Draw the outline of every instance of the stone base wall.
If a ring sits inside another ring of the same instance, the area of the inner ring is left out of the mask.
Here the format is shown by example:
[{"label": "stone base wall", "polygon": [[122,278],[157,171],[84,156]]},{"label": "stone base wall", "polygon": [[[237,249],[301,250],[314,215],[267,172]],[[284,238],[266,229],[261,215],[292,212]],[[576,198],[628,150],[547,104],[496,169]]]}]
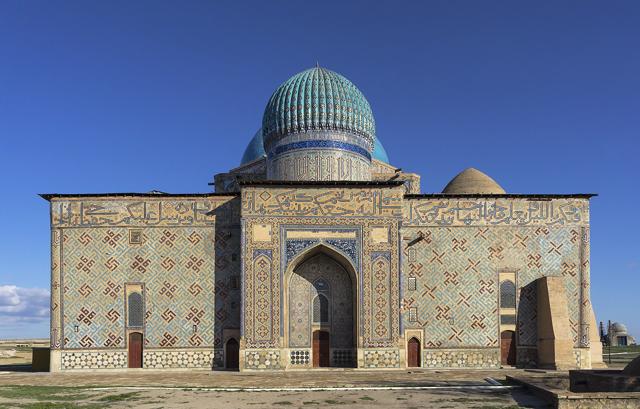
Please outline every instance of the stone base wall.
[{"label": "stone base wall", "polygon": [[374,369],[381,368],[400,368],[400,353],[398,349],[373,349],[371,350],[364,350],[364,368]]},{"label": "stone base wall", "polygon": [[215,360],[218,367],[223,366],[223,359],[222,350],[145,350],[143,353],[143,367],[156,369],[179,368],[190,368],[213,369]]},{"label": "stone base wall", "polygon": [[516,366],[523,368],[536,368],[538,360],[537,351],[537,347],[517,346],[516,351]]},{"label": "stone base wall", "polygon": [[500,368],[500,350],[491,348],[489,349],[441,349],[423,350],[423,367],[428,368]]},{"label": "stone base wall", "polygon": [[[167,349],[161,350],[145,349],[143,353],[143,369],[209,369],[220,368],[224,366],[223,349],[191,349],[177,350]],[[65,370],[128,369],[128,350],[108,350],[66,351],[62,350],[60,354],[60,370]]]},{"label": "stone base wall", "polygon": [[[241,367],[245,370],[276,370],[285,369],[281,361],[281,350],[271,350],[261,349],[259,350],[244,350],[244,354],[241,361]],[[244,366],[242,363],[243,360]]]},{"label": "stone base wall", "polygon": [[123,369],[128,367],[128,356],[126,350],[92,351],[61,351],[61,370],[101,369]]},{"label": "stone base wall", "polygon": [[577,369],[591,369],[592,365],[591,361],[590,348],[574,348],[573,353],[575,360],[575,364]]}]

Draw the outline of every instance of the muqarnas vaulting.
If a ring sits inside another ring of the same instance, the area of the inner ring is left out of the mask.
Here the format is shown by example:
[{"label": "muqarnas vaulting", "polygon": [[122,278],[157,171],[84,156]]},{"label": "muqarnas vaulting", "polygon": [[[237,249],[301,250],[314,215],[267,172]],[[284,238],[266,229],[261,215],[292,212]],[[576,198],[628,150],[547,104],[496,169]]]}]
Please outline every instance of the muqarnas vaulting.
[{"label": "muqarnas vaulting", "polygon": [[238,368],[243,371],[350,367],[370,369],[410,368],[493,368],[503,366],[558,368],[588,368],[601,365],[601,351],[590,299],[589,258],[589,194],[508,194],[489,176],[471,168],[460,173],[440,193],[420,194],[420,176],[392,166],[377,134],[371,106],[357,87],[343,76],[317,66],[293,76],[276,89],[267,104],[260,129],[250,141],[238,167],[214,177],[215,192],[202,194],[132,193],[106,194],[45,194],[51,209],[51,371],[138,368]]}]

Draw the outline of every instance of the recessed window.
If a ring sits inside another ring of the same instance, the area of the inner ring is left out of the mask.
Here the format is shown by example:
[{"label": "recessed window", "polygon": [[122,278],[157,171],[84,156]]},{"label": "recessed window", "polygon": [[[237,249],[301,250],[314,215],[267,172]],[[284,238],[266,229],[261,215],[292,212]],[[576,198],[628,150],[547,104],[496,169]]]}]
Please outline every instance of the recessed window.
[{"label": "recessed window", "polygon": [[329,320],[329,303],[327,297],[322,294],[320,294],[314,298],[313,303],[313,323],[327,323]]},{"label": "recessed window", "polygon": [[417,257],[416,256],[416,249],[414,248],[409,248],[408,251],[408,256],[409,262],[415,262]]},{"label": "recessed window", "polygon": [[418,320],[417,315],[417,307],[413,307],[409,308],[409,318],[408,316],[409,322],[417,322]]},{"label": "recessed window", "polygon": [[408,290],[411,291],[415,291],[417,287],[417,281],[416,277],[408,277],[407,286]]},{"label": "recessed window", "polygon": [[236,290],[240,289],[240,279],[238,275],[232,275],[229,279],[229,288],[232,290]]},{"label": "recessed window", "polygon": [[501,315],[500,320],[501,324],[504,325],[515,325],[516,321],[516,316],[514,315]]},{"label": "recessed window", "polygon": [[500,283],[500,308],[516,308],[516,291],[515,284],[509,280],[505,280]]},{"label": "recessed window", "polygon": [[128,297],[128,327],[132,327],[137,328],[143,327],[144,319],[144,311],[142,295],[138,292],[131,292]]}]

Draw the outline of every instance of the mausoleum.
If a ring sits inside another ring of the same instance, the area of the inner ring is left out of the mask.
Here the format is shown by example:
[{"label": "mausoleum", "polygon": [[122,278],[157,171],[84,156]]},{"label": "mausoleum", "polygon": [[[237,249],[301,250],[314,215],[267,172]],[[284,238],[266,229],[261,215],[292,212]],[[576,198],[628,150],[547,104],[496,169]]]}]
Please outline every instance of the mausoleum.
[{"label": "mausoleum", "polygon": [[377,134],[373,110],[362,92],[344,76],[317,66],[288,78],[268,99],[262,120],[236,168],[214,176],[212,193],[161,193],[42,194],[51,204],[51,371],[140,368],[167,369],[313,370],[329,366],[365,369],[541,367],[550,368],[589,368],[601,362],[600,344],[590,298],[590,266],[589,209],[591,194],[512,194],[485,173],[469,167],[443,188],[425,186],[431,193],[421,193],[420,175],[400,170],[401,160],[391,163],[381,141],[393,139]]}]

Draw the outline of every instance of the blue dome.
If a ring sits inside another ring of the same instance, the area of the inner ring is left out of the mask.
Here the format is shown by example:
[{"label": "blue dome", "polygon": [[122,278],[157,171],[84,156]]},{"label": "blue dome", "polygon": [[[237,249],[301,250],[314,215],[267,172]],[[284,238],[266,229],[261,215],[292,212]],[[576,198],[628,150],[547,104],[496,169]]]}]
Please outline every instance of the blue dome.
[{"label": "blue dome", "polygon": [[362,136],[371,147],[375,138],[375,123],[371,108],[367,100],[357,87],[342,75],[321,67],[315,67],[294,75],[278,87],[269,100],[264,112],[262,124],[264,137],[267,147],[271,147],[273,141],[292,133],[312,131],[340,130]]},{"label": "blue dome", "polygon": [[378,138],[376,138],[374,142],[374,149],[372,153],[372,158],[385,163],[389,165],[389,159],[387,154],[386,151]]},{"label": "blue dome", "polygon": [[253,137],[247,146],[243,154],[241,161],[241,165],[243,165],[261,158],[266,157],[263,141],[262,133],[262,129],[259,129]]}]

